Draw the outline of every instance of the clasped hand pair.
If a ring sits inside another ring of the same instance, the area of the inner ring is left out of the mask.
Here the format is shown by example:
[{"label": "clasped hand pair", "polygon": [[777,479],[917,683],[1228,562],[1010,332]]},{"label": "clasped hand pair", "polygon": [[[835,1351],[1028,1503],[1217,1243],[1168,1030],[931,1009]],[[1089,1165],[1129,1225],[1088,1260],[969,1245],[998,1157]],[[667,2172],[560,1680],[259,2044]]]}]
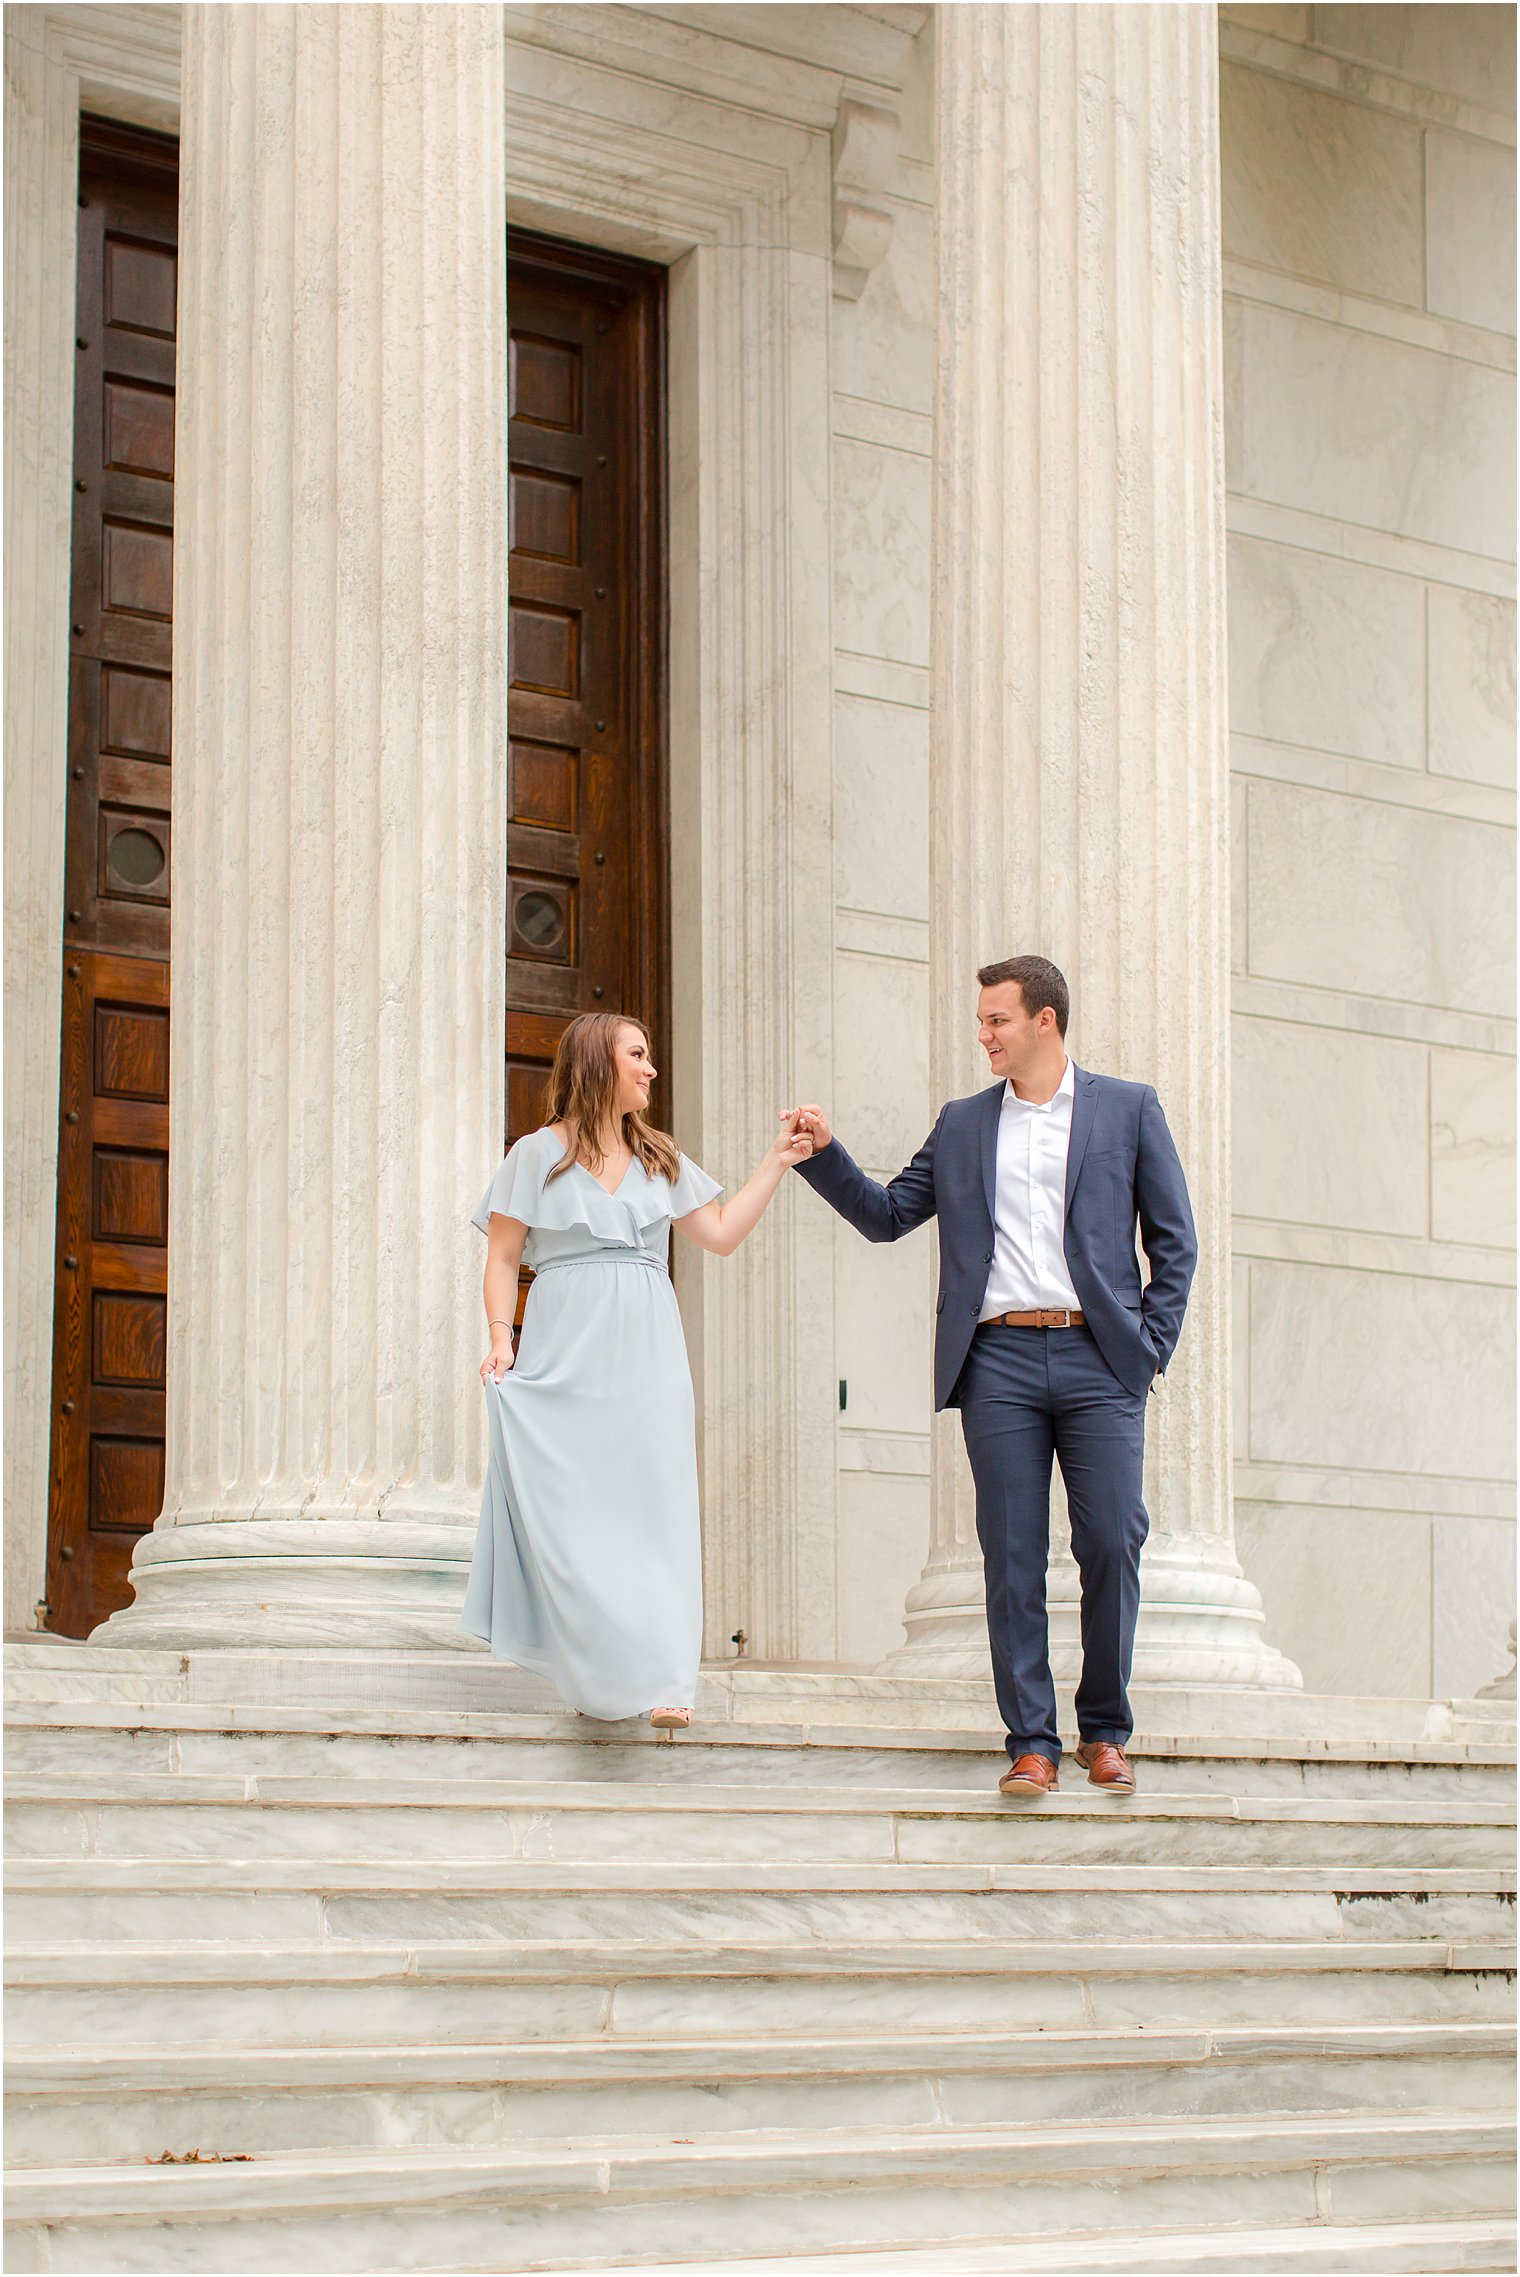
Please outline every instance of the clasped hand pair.
[{"label": "clasped hand pair", "polygon": [[781,1119],[798,1138],[806,1138],[809,1142],[806,1152],[797,1154],[795,1160],[804,1160],[826,1148],[832,1142],[832,1130],[824,1110],[816,1104],[808,1104],[783,1111]]}]

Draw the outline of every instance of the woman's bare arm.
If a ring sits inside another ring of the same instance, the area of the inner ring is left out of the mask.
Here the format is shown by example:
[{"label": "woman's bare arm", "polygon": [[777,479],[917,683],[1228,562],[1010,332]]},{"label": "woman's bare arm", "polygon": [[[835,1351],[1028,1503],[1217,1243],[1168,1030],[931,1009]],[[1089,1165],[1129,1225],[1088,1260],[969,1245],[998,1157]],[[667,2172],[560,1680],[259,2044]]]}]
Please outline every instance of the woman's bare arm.
[{"label": "woman's bare arm", "polygon": [[482,1381],[496,1381],[515,1364],[512,1331],[521,1258],[528,1230],[526,1223],[493,1211],[489,1219],[487,1260],[483,1280],[483,1292],[491,1349],[481,1368]]},{"label": "woman's bare arm", "polygon": [[789,1170],[812,1153],[812,1138],[797,1127],[795,1117],[782,1117],[784,1128],[748,1181],[727,1202],[712,1201],[674,1221],[679,1232],[698,1247],[714,1255],[731,1256],[759,1222]]}]

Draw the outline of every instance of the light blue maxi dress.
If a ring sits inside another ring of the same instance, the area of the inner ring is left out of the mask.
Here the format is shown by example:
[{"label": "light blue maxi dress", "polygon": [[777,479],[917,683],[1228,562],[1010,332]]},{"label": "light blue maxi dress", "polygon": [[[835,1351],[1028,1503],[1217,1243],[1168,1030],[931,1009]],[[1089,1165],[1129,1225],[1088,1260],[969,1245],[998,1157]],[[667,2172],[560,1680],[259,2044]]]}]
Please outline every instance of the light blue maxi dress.
[{"label": "light blue maxi dress", "polygon": [[541,1128],[512,1146],[472,1218],[483,1233],[496,1212],[528,1225],[523,1261],[534,1269],[514,1368],[486,1388],[491,1454],[460,1628],[488,1643],[494,1655],[550,1679],[568,1705],[606,1721],[644,1714],[655,1706],[692,1706],[701,1648],[700,1532],[692,1381],[668,1260],[670,1222],[718,1196],[723,1189],[683,1156],[676,1181],[650,1176],[636,1157],[613,1195],[579,1164],[545,1185],[564,1150],[551,1131]]}]

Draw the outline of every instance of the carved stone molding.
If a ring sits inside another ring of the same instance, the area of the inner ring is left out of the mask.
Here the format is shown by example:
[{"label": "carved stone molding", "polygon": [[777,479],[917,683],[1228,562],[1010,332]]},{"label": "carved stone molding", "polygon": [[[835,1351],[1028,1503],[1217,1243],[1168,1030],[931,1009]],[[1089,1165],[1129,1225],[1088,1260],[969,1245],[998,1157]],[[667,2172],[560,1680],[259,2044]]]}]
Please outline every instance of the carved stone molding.
[{"label": "carved stone molding", "polygon": [[885,256],[892,237],[894,216],[882,197],[890,181],[900,145],[901,127],[896,111],[849,97],[842,101],[831,135],[833,190],[833,289],[836,297],[851,301],[859,298],[870,275]]}]

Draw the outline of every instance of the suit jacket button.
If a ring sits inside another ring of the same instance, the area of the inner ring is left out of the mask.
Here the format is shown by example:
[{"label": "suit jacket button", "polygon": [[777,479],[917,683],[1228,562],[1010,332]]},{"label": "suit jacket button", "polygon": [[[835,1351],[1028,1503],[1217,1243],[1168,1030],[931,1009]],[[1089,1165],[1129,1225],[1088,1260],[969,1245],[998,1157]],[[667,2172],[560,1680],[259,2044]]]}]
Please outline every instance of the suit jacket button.
[{"label": "suit jacket button", "polygon": [[979,1314],[980,1308],[979,1303],[974,1302],[970,1305],[969,1309],[974,1318]]},{"label": "suit jacket button", "polygon": [[990,1265],[993,1261],[994,1252],[985,1252],[983,1261]]}]

